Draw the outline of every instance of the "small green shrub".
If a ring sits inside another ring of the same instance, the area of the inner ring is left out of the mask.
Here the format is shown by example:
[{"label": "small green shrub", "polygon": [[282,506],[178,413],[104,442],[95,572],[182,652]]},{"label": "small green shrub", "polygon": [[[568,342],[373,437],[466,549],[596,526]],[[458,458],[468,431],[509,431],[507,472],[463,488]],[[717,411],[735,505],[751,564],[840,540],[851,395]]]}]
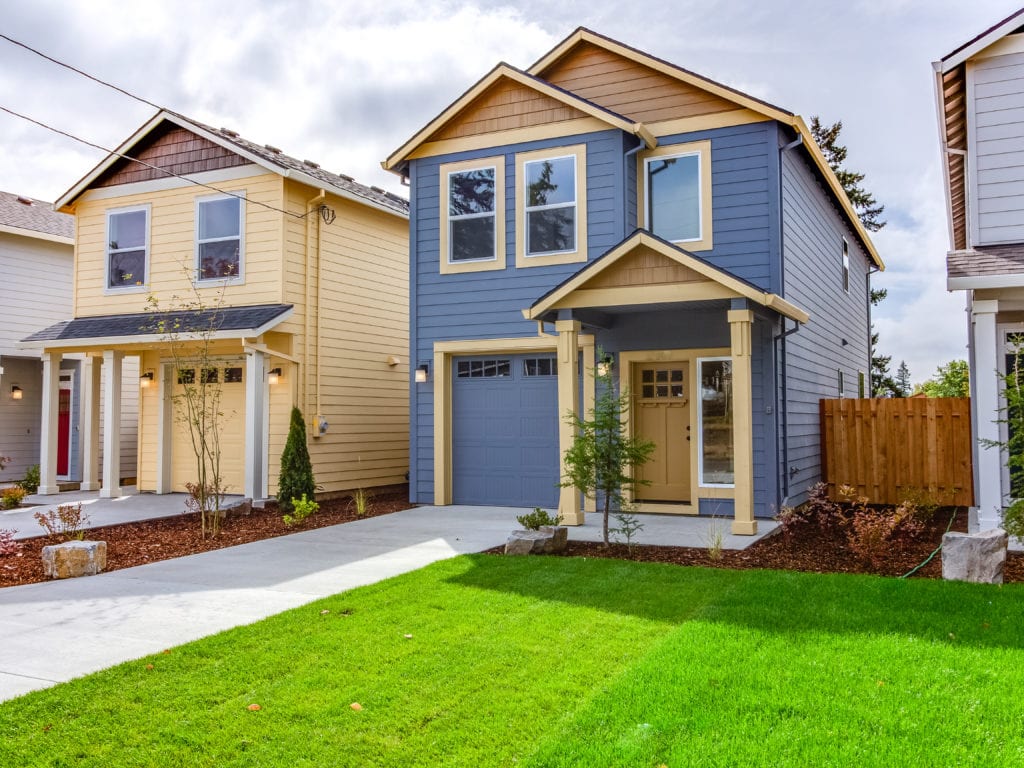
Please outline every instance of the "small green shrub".
[{"label": "small green shrub", "polygon": [[84,539],[85,528],[89,522],[89,516],[83,512],[81,503],[75,504],[59,505],[56,510],[50,510],[46,512],[36,512],[33,516],[44,529],[48,536],[58,536],[64,541]]},{"label": "small green shrub", "polygon": [[34,494],[38,491],[38,487],[40,483],[40,467],[37,463],[27,468],[24,478],[16,483],[21,488],[28,494]]},{"label": "small green shrub", "polygon": [[1024,499],[1018,499],[1003,511],[1003,529],[1012,537],[1024,543]]},{"label": "small green shrub", "polygon": [[286,513],[291,511],[293,499],[305,498],[314,499],[316,488],[307,446],[306,430],[305,423],[300,410],[295,406],[291,413],[291,419],[286,444],[281,457],[281,466],[278,484],[278,504],[281,511]]},{"label": "small green shrub", "polygon": [[287,526],[291,526],[299,524],[307,518],[319,510],[319,504],[314,500],[308,499],[305,493],[300,499],[292,498],[290,507],[293,509],[294,514],[287,514],[283,515],[282,520]]},{"label": "small green shrub", "polygon": [[558,516],[551,516],[546,510],[536,507],[533,512],[522,515],[516,518],[519,523],[524,529],[531,530],[538,530],[542,527],[559,525],[559,520]]},{"label": "small green shrub", "polygon": [[350,504],[355,515],[360,518],[367,516],[369,514],[372,495],[362,488],[356,490],[351,499]]},{"label": "small green shrub", "polygon": [[17,485],[0,490],[0,508],[7,510],[19,507],[27,494],[25,490]]}]

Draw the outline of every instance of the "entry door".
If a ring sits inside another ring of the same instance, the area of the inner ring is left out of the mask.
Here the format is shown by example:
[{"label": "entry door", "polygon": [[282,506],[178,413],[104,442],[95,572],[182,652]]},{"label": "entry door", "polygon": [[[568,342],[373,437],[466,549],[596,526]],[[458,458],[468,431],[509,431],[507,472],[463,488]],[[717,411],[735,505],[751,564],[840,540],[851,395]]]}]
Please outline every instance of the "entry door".
[{"label": "entry door", "polygon": [[58,395],[58,430],[57,453],[57,476],[66,478],[69,474],[70,445],[71,433],[71,406],[72,392],[70,388],[70,376],[67,386],[61,384]]},{"label": "entry door", "polygon": [[655,444],[655,449],[649,461],[638,470],[638,477],[650,483],[636,486],[634,495],[637,500],[660,502],[689,502],[691,495],[690,460],[691,440],[689,399],[692,393],[688,364],[684,361],[634,364],[632,389],[634,434]]}]

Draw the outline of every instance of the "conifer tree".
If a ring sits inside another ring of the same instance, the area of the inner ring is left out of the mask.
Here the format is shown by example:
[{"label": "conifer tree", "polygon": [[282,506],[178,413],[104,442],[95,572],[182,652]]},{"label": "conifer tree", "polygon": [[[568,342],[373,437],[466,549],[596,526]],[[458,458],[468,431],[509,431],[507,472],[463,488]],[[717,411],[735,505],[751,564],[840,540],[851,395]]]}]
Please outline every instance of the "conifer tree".
[{"label": "conifer tree", "polygon": [[293,407],[287,441],[281,457],[281,467],[278,484],[278,505],[281,512],[291,512],[293,508],[293,501],[302,499],[304,494],[311,502],[315,497],[315,484],[306,439],[306,428],[301,412],[297,407]]}]

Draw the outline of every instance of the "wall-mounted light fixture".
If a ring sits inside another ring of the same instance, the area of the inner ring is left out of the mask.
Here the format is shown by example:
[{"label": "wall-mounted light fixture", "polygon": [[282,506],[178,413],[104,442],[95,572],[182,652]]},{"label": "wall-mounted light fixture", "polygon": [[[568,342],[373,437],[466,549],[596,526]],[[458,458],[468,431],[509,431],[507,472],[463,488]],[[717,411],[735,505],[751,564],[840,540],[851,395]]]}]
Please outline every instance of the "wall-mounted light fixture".
[{"label": "wall-mounted light fixture", "polygon": [[274,386],[278,384],[282,376],[282,368],[279,367],[269,370],[268,381],[269,385]]},{"label": "wall-mounted light fixture", "polygon": [[604,358],[597,362],[597,372],[599,376],[606,376],[614,367],[614,358],[610,355],[606,355]]},{"label": "wall-mounted light fixture", "polygon": [[154,379],[154,371],[146,371],[140,375],[140,388],[148,388],[153,383]]},{"label": "wall-mounted light fixture", "polygon": [[429,378],[429,364],[423,363],[418,366],[415,371],[415,383],[426,383]]},{"label": "wall-mounted light fixture", "polygon": [[17,385],[12,385],[11,390],[11,398],[14,400],[21,400],[23,397],[23,391],[21,387]]}]

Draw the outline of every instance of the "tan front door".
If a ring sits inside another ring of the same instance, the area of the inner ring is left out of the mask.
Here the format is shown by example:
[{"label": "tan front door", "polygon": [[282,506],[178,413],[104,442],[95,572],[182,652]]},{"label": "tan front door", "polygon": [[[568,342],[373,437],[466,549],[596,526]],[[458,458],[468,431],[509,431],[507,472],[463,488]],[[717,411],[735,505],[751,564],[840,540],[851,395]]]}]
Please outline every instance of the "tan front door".
[{"label": "tan front door", "polygon": [[634,496],[639,501],[674,502],[689,502],[691,497],[690,456],[691,437],[689,399],[692,395],[688,364],[684,361],[634,364],[632,390],[634,429],[635,435],[655,443],[655,449],[650,460],[640,469],[638,476],[650,484],[637,486]]}]

